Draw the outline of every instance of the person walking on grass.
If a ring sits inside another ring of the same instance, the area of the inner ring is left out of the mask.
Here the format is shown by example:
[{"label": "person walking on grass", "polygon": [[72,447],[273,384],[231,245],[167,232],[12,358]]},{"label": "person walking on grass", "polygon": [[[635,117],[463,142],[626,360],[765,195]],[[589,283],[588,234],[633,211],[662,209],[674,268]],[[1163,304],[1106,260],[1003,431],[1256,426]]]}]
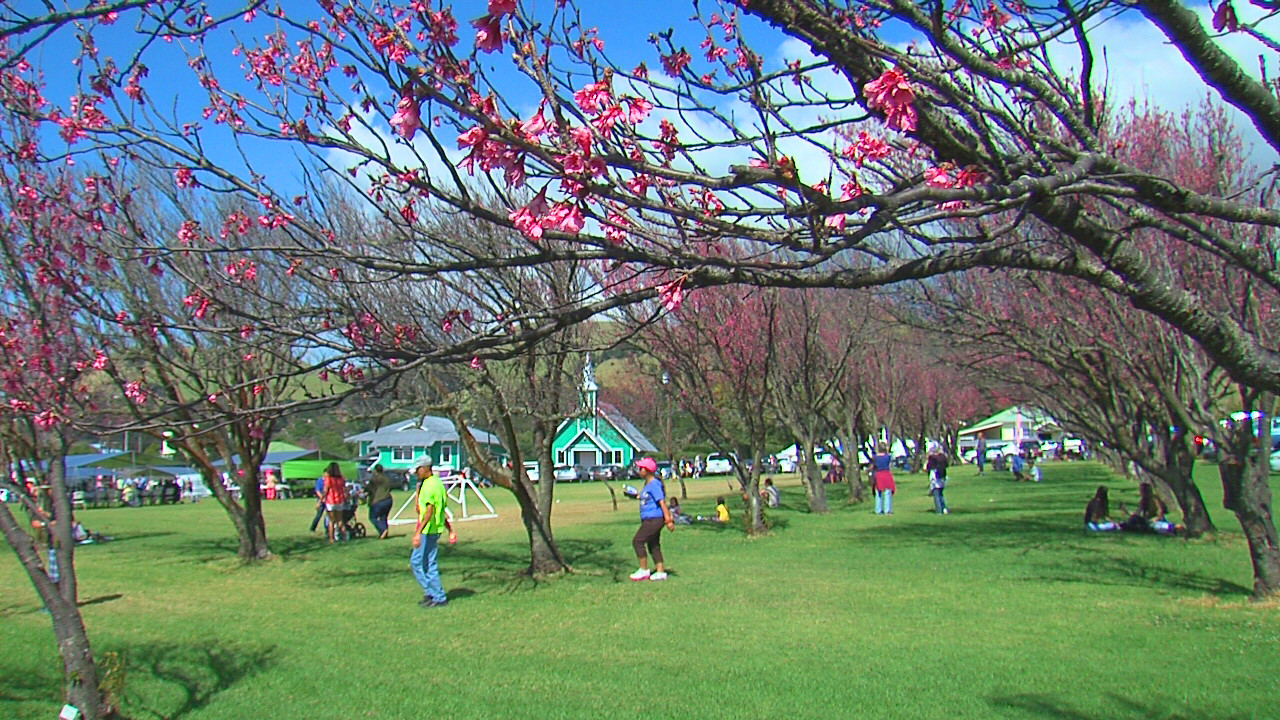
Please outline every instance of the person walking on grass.
[{"label": "person walking on grass", "polygon": [[[660,535],[664,525],[669,530],[674,530],[674,520],[668,507],[664,486],[656,474],[657,466],[654,458],[644,457],[635,464],[644,485],[639,495],[641,524],[633,539],[633,548],[638,559],[639,569],[630,575],[632,581],[654,580],[659,581],[667,579],[660,542]],[[654,571],[650,573],[648,555],[653,555]]]},{"label": "person walking on grass", "polygon": [[872,458],[873,486],[875,497],[875,514],[892,514],[892,498],[897,487],[891,470],[892,464],[892,458],[888,451],[888,444],[882,441],[877,444],[876,453]]},{"label": "person walking on grass", "polygon": [[416,460],[411,469],[418,480],[417,499],[418,518],[412,538],[411,568],[424,593],[419,605],[425,608],[435,608],[444,607],[448,601],[441,582],[437,560],[440,533],[447,529],[450,543],[456,542],[456,535],[446,513],[447,496],[442,482],[433,472],[431,456],[423,455]]},{"label": "person walking on grass", "polygon": [[980,436],[977,441],[975,457],[975,462],[977,466],[977,474],[980,476],[984,474],[984,466],[986,459],[987,445],[985,437]]},{"label": "person walking on grass", "polygon": [[315,532],[321,521],[325,516],[325,508],[324,497],[325,481],[323,475],[317,478],[314,484],[314,495],[317,501],[316,508],[316,514],[310,526],[310,532]]},{"label": "person walking on grass", "polygon": [[944,491],[947,479],[948,458],[939,445],[933,444],[927,460],[926,468],[930,476],[929,493],[933,496],[935,503],[935,513],[940,514],[949,514],[949,510],[946,505],[944,497]]},{"label": "person walking on grass", "polygon": [[392,506],[393,500],[390,490],[390,480],[385,474],[382,464],[375,464],[372,469],[373,473],[366,487],[369,498],[369,519],[376,530],[380,539],[386,539],[389,533],[388,516]]},{"label": "person walking on grass", "polygon": [[337,462],[331,462],[324,472],[323,479],[323,504],[329,520],[328,535],[330,543],[336,542],[340,539],[346,539],[342,531],[342,515],[345,510],[348,499],[345,480]]}]

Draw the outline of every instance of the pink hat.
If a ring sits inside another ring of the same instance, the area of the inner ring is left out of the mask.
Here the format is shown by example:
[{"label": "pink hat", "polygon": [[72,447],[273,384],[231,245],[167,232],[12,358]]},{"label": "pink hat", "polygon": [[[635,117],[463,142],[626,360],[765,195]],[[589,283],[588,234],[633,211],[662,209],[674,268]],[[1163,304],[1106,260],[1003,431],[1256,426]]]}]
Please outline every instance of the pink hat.
[{"label": "pink hat", "polygon": [[644,469],[651,473],[656,473],[657,469],[657,463],[652,457],[645,457],[636,462],[636,467],[639,469]]}]

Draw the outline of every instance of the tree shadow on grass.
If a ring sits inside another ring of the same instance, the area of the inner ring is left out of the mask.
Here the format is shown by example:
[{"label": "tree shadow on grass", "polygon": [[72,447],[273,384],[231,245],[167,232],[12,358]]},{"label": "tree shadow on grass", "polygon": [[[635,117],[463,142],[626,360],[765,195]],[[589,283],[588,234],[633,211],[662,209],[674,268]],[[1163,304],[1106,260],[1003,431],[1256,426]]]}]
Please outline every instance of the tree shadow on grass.
[{"label": "tree shadow on grass", "polygon": [[121,533],[113,534],[110,541],[102,542],[98,542],[81,545],[77,545],[76,552],[77,554],[94,548],[148,539],[173,536],[178,533],[171,531],[154,531],[156,532]]},{"label": "tree shadow on grass", "polygon": [[20,704],[37,703],[49,705],[56,712],[56,703],[62,698],[61,675],[47,672],[42,667],[36,666],[16,671],[4,672],[4,681],[0,683],[0,717],[17,717]]},{"label": "tree shadow on grass", "polygon": [[1131,718],[1135,720],[1148,720],[1155,717],[1164,720],[1244,720],[1255,715],[1219,711],[1201,707],[1194,708],[1169,702],[1153,701],[1144,703],[1109,692],[1104,696],[1111,701],[1105,710],[1096,706],[1079,708],[1055,696],[1041,693],[1020,694],[991,696],[986,699],[1000,715],[1015,715],[1019,717],[1044,718],[1050,720],[1095,720],[1100,717],[1113,718]]},{"label": "tree shadow on grass", "polygon": [[1156,544],[1181,543],[1186,540],[1151,534],[1109,533],[1088,533],[1076,524],[1074,515],[1023,512],[1014,522],[995,516],[950,516],[917,521],[888,519],[886,524],[851,531],[854,542],[865,542],[880,548],[916,549],[927,548],[944,553],[950,551],[999,550],[1016,552],[1020,556],[1017,566],[1037,581],[1140,587],[1162,587],[1173,590],[1206,593],[1225,598],[1247,597],[1252,589],[1219,577],[1146,561],[1143,548]]},{"label": "tree shadow on grass", "polygon": [[[535,589],[547,580],[529,574],[530,557],[528,544],[463,541],[453,546],[442,546],[439,557],[441,573],[446,585],[466,585],[469,592],[476,594],[493,593],[504,594]],[[409,565],[410,549],[406,546],[401,554],[354,557],[350,563],[337,567],[317,569],[316,586],[400,584],[411,572]],[[620,580],[630,572],[630,557],[618,556],[610,540],[582,540],[569,538],[557,540],[557,544],[567,563],[579,574],[585,576],[602,576]]]},{"label": "tree shadow on grass", "polygon": [[[229,533],[226,537],[214,539],[198,539],[190,540],[166,549],[166,556],[185,561],[207,562],[219,560],[234,559],[238,551],[239,543],[237,537]],[[324,538],[301,535],[284,535],[273,538],[269,534],[267,544],[273,557],[286,562],[305,558],[309,554],[323,549],[328,543]]]},{"label": "tree shadow on grass", "polygon": [[[275,648],[271,646],[255,647],[235,646],[216,642],[194,644],[154,643],[122,649],[126,672],[126,689],[121,699],[125,710],[131,717],[182,718],[206,706],[222,692],[268,667],[274,662]],[[153,685],[159,685],[162,690],[150,691]],[[141,687],[141,691],[128,689]]]}]

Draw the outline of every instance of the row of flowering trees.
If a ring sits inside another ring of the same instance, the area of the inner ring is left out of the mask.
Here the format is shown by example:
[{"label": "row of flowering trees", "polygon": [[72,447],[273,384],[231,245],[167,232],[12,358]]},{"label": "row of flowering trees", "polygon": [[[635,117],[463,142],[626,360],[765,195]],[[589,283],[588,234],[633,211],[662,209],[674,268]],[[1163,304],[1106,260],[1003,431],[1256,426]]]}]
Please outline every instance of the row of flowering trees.
[{"label": "row of flowering trees", "polygon": [[[1063,0],[1051,8],[1010,0],[739,0],[702,6],[676,29],[654,28],[652,55],[637,63],[591,25],[592,7],[564,3],[326,2],[301,11],[255,2],[221,16],[192,0],[157,3],[120,0],[43,13],[6,1],[0,31],[0,151],[5,155],[11,337],[62,339],[12,347],[22,355],[68,363],[69,373],[27,362],[4,393],[19,436],[76,423],[93,389],[78,379],[93,370],[143,429],[174,437],[198,466],[259,453],[281,411],[330,398],[297,397],[273,379],[306,376],[352,389],[430,364],[463,363],[476,371],[603,313],[637,305],[682,313],[700,288],[728,286],[850,290],[983,268],[1007,268],[1072,278],[1150,314],[1189,339],[1253,403],[1280,391],[1280,351],[1269,331],[1280,290],[1274,168],[1240,168],[1230,182],[1188,180],[1205,162],[1146,156],[1178,133],[1162,122],[1124,124],[1098,67],[1095,30],[1108,23],[1137,22],[1176,45],[1206,92],[1232,107],[1257,132],[1264,155],[1280,149],[1280,99],[1264,53],[1260,72],[1225,53],[1222,33],[1257,40],[1259,52],[1274,53],[1273,3],[1221,0],[1212,23],[1179,1]],[[1280,588],[1280,561],[1265,481],[1229,481],[1254,551],[1257,595]],[[586,281],[555,303],[529,303],[513,293],[475,293],[488,273],[569,263]],[[223,498],[250,557],[266,550],[252,494],[241,507]],[[465,217],[506,230],[503,243],[458,243],[448,219]],[[374,300],[387,284],[405,288],[413,313]],[[802,51],[776,62],[772,50],[784,36]],[[803,350],[821,345],[816,335],[789,341]],[[35,58],[60,58],[64,67],[39,67]]]}]

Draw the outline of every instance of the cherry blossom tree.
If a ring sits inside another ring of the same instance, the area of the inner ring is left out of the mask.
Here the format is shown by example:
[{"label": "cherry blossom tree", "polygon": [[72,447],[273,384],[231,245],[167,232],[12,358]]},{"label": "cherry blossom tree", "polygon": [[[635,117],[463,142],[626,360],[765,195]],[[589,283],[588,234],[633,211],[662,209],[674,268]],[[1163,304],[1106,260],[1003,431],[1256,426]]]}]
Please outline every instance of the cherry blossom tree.
[{"label": "cherry blossom tree", "polygon": [[[1073,276],[1124,298],[1191,337],[1239,384],[1280,392],[1280,351],[1249,319],[1213,309],[1201,284],[1164,272],[1162,259],[1193,249],[1210,273],[1241,268],[1261,305],[1273,306],[1279,287],[1273,231],[1280,222],[1270,170],[1249,171],[1248,193],[1187,187],[1168,167],[1133,163],[1112,132],[1110,89],[1097,72],[1094,32],[1104,24],[1142,20],[1180,50],[1206,89],[1240,112],[1270,150],[1280,149],[1280,99],[1265,69],[1242,66],[1224,52],[1221,32],[1254,40],[1265,54],[1276,47],[1265,26],[1276,10],[1228,0],[1218,3],[1213,31],[1181,1],[1070,0],[1053,4],[991,0],[848,0],[749,0],[697,9],[695,20],[653,35],[653,56],[635,64],[590,25],[590,7],[493,0],[485,4],[328,3],[295,18],[278,8],[249,6],[233,53],[217,42],[224,21],[194,4],[69,13],[70,19],[25,17],[8,34],[6,108],[49,125],[71,147],[113,148],[124,162],[156,163],[174,172],[176,181],[243,195],[261,206],[256,221],[289,230],[291,244],[271,247],[277,266],[319,289],[340,275],[395,272],[436,282],[490,268],[569,260],[597,263],[605,283],[562,312],[536,311],[517,334],[484,317],[488,331],[455,338],[414,361],[443,362],[509,355],[515,346],[620,307],[659,298],[673,308],[695,288],[727,284],[859,288],[980,267],[1008,267]],[[330,231],[300,175],[345,181],[367,197],[367,210],[406,238],[393,252]],[[52,102],[25,90],[36,83],[22,40],[64,26],[84,38],[71,99]],[[417,221],[425,212],[466,214],[518,231],[526,242],[484,257],[457,250]],[[144,74],[146,64],[168,59],[181,51],[202,107],[172,103]],[[133,17],[136,51],[118,58],[98,51],[96,40]],[[786,35],[800,51],[776,64],[766,46]],[[274,147],[293,149],[301,159],[281,178]],[[349,314],[336,324],[389,325],[380,318]]]},{"label": "cherry blossom tree", "polygon": [[1088,285],[1068,279],[1007,275],[985,276],[966,274],[954,276],[928,290],[926,327],[952,345],[951,362],[987,376],[990,383],[1002,385],[1022,403],[1048,411],[1065,431],[1119,452],[1126,462],[1132,461],[1178,501],[1188,533],[1197,536],[1213,530],[1211,519],[1192,474],[1195,457],[1192,439],[1195,435],[1215,437],[1226,390],[1223,373],[1184,336],[1168,332],[1165,324]]},{"label": "cherry blossom tree", "polygon": [[[667,373],[681,408],[693,417],[699,429],[731,460],[732,472],[746,498],[749,516],[748,532],[755,535],[767,532],[758,491],[761,468],[758,459],[764,456],[771,419],[766,406],[779,346],[773,334],[777,298],[774,293],[743,288],[716,288],[697,290],[684,299],[690,311],[647,325],[638,337]],[[825,511],[825,500],[819,511]]]},{"label": "cherry blossom tree", "polygon": [[[77,175],[67,171],[48,171],[8,154],[0,170],[0,338],[0,463],[0,486],[23,504],[31,523],[20,523],[7,503],[0,503],[0,529],[50,615],[63,664],[64,698],[90,718],[114,718],[113,701],[99,689],[99,675],[79,603],[72,525],[71,489],[66,479],[66,461],[75,427],[96,416],[105,403],[96,377],[109,360],[104,351],[86,339],[84,314],[68,294],[84,279],[78,268],[96,230],[78,217],[86,202]],[[49,537],[51,550],[45,558],[30,532]],[[18,136],[30,130],[19,122],[5,128]],[[31,480],[34,496],[23,483]]]},{"label": "cherry blossom tree", "polygon": [[[35,108],[73,141],[152,146],[199,182],[218,182],[282,209],[292,192],[270,189],[271,169],[254,167],[255,148],[280,140],[315,153],[310,168],[353,171],[383,217],[411,224],[427,199],[521,231],[535,244],[545,237],[571,241],[555,256],[645,265],[656,270],[647,281],[597,296],[583,311],[599,312],[675,289],[725,283],[860,287],[980,265],[1008,265],[1073,274],[1126,296],[1195,337],[1241,380],[1276,388],[1278,360],[1247,329],[1199,308],[1193,287],[1150,282],[1143,248],[1134,246],[1099,213],[1110,205],[1171,225],[1196,216],[1275,227],[1269,202],[1200,192],[1169,193],[1167,175],[1132,168],[1110,155],[1101,120],[1107,113],[1105,88],[1097,87],[1088,28],[1116,20],[1110,2],[1077,0],[1046,13],[1027,3],[872,0],[837,6],[803,0],[752,0],[701,14],[680,32],[655,34],[654,66],[620,67],[573,3],[558,3],[535,16],[510,0],[495,0],[465,33],[452,6],[324,5],[311,17],[290,17],[266,6],[244,13],[252,31],[230,59],[207,41],[220,20],[193,11],[186,17],[188,65],[208,100],[195,121],[161,116],[135,69],[90,53],[76,107]],[[1210,87],[1243,111],[1274,146],[1274,92],[1222,54],[1215,39],[1181,3],[1136,3],[1135,8],[1179,46]],[[1269,292],[1267,253],[1226,243],[1207,226],[1191,224],[1175,241],[1205,245],[1217,260],[1255,268]],[[377,265],[389,258],[351,256],[351,245],[277,209],[266,214],[307,238],[309,255]],[[748,40],[769,36],[771,27],[800,41],[809,53],[776,68]],[[1084,72],[1062,77],[1048,43],[1061,38],[1072,41]],[[242,171],[210,162],[202,147],[224,137],[241,150]],[[472,267],[544,261],[549,255],[527,249],[498,258],[468,258]],[[997,218],[963,234],[940,232],[940,220],[989,216]],[[476,337],[440,352],[474,353],[502,345],[511,338]],[[409,270],[436,277],[458,267],[453,258],[424,258]],[[504,210],[477,202],[472,180],[483,178],[503,198]],[[1058,241],[1032,244],[1019,239],[1031,225],[1051,229]],[[83,14],[79,28],[91,41],[109,19]],[[1256,17],[1223,24],[1266,40]],[[726,105],[731,99],[750,111],[753,124],[740,123]],[[724,255],[732,242],[752,245],[752,255]],[[891,29],[917,41],[906,45],[881,39]],[[545,317],[537,333],[577,320]]]},{"label": "cherry blossom tree", "polygon": [[[833,444],[834,436],[830,410],[837,398],[844,374],[853,362],[855,349],[859,349],[858,336],[844,333],[845,323],[838,319],[839,312],[853,309],[839,302],[834,292],[815,290],[782,290],[776,294],[777,309],[772,316],[770,335],[776,345],[771,370],[775,380],[770,384],[769,400],[773,413],[795,438],[798,463],[810,511],[827,512],[827,500],[823,477],[815,458],[815,449]],[[856,459],[856,451],[846,456]]]}]

